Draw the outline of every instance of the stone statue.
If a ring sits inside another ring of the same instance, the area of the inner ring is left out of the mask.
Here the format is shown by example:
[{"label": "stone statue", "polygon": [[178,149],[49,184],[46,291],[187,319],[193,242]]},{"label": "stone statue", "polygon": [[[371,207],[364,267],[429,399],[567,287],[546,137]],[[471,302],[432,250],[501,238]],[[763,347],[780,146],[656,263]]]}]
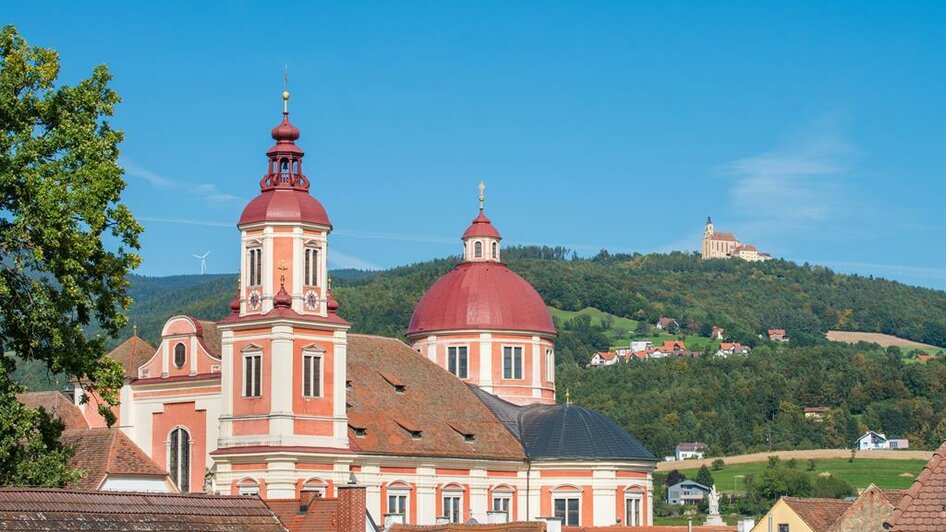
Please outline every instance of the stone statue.
[{"label": "stone statue", "polygon": [[721,517],[719,510],[719,505],[720,495],[714,483],[708,495],[708,515],[705,524],[708,525],[723,525],[725,523]]}]

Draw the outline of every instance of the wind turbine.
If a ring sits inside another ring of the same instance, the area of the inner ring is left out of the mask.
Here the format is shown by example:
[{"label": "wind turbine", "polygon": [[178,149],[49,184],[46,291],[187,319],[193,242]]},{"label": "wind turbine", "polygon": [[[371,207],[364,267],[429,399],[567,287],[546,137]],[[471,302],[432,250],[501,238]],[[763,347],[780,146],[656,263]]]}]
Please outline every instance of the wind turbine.
[{"label": "wind turbine", "polygon": [[203,255],[198,255],[194,254],[193,257],[200,259],[200,274],[205,274],[207,266],[206,259],[208,255],[212,252],[208,251]]}]

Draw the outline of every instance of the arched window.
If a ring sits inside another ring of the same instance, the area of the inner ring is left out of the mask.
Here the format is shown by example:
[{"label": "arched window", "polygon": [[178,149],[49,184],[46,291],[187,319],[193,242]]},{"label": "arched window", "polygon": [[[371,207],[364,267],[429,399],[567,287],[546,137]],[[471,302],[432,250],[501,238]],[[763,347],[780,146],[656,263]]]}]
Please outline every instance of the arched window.
[{"label": "arched window", "polygon": [[474,245],[474,257],[477,258],[481,258],[483,254],[482,243],[481,241],[476,241]]},{"label": "arched window", "polygon": [[190,439],[189,434],[186,429],[179,427],[171,431],[169,446],[169,470],[171,479],[182,493],[189,492],[190,470]]},{"label": "arched window", "polygon": [[410,485],[399,481],[390,484],[387,489],[387,513],[392,514],[398,514],[404,517],[404,522],[406,523],[407,515],[410,504],[409,500],[411,492]]},{"label": "arched window", "polygon": [[325,498],[327,495],[327,483],[321,479],[315,478],[306,481],[303,485],[301,489],[302,492],[312,494],[316,497],[321,498]]},{"label": "arched window", "polygon": [[247,283],[250,286],[257,286],[261,285],[262,274],[261,273],[261,267],[262,249],[258,247],[248,249],[248,274],[249,272]]},{"label": "arched window", "polygon": [[624,525],[629,526],[641,526],[643,519],[643,490],[637,486],[633,486],[625,491]]},{"label": "arched window", "polygon": [[284,158],[280,160],[280,177],[285,181],[289,174],[289,163],[288,159]]},{"label": "arched window", "polygon": [[496,242],[492,242],[491,247],[491,254],[493,259],[497,259],[498,257],[498,243]]},{"label": "arched window", "polygon": [[243,479],[237,483],[237,489],[238,495],[249,496],[254,496],[259,494],[259,483],[252,479]]},{"label": "arched window", "polygon": [[174,366],[177,368],[181,368],[184,366],[186,359],[186,349],[184,343],[177,343],[174,349]]},{"label": "arched window", "polygon": [[463,487],[458,485],[453,484],[444,487],[442,493],[442,503],[443,515],[449,523],[461,523],[463,518],[463,512],[462,503],[464,491]]},{"label": "arched window", "polygon": [[493,489],[492,496],[491,508],[493,512],[502,512],[506,514],[505,521],[510,523],[512,520],[512,501],[514,497],[514,491],[510,486],[502,485]]}]

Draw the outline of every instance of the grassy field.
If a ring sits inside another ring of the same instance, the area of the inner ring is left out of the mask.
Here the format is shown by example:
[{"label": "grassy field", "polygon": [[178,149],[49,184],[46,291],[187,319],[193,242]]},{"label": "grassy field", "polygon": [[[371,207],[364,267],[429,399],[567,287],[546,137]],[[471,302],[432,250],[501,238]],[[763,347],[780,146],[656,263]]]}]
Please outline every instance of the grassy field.
[{"label": "grassy field", "polygon": [[[578,311],[570,311],[562,310],[552,307],[548,307],[555,319],[565,322],[579,315],[589,316],[593,326],[600,327],[604,321],[610,317],[610,327],[606,334],[611,342],[612,349],[628,347],[631,337],[637,326],[638,322],[632,319],[616,316],[592,307],[588,307]],[[694,351],[703,351],[710,343],[718,346],[718,342],[705,337],[695,336],[685,336],[684,341],[688,349]],[[672,335],[658,335],[639,338],[643,340],[651,340],[655,346],[662,345],[664,341],[678,340],[678,336]]]},{"label": "grassy field", "polygon": [[914,349],[923,350],[930,354],[942,353],[944,348],[921,343],[885,334],[865,332],[837,331],[832,330],[827,333],[827,339],[833,341],[855,344],[861,341],[880,344],[882,347],[897,346],[907,352]]},{"label": "grassy field", "polygon": [[[828,472],[851,483],[856,488],[862,489],[873,483],[881,488],[908,488],[927,462],[920,460],[855,459],[852,464],[846,459],[826,459],[816,460],[814,473]],[[719,489],[725,492],[743,492],[745,485],[745,477],[750,474],[759,479],[768,462],[726,465],[722,471],[711,471]],[[680,469],[688,478],[695,478],[698,469]],[[798,469],[807,470],[808,464],[806,460],[797,460]]]}]

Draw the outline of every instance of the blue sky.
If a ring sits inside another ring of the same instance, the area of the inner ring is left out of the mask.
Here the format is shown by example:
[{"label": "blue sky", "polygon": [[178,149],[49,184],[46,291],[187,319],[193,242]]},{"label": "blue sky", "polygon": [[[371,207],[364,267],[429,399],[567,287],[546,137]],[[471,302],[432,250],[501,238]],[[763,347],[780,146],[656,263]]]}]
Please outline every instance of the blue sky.
[{"label": "blue sky", "polygon": [[62,80],[72,84],[98,63],[108,63],[123,101],[113,122],[126,133],[121,159],[127,173],[126,201],[144,224],[141,274],[197,273],[200,264],[191,254],[210,251],[209,272],[235,272],[239,245],[235,225],[244,204],[257,194],[272,128],[280,119],[283,66],[288,63],[292,119],[299,128],[313,194],[324,203],[335,226],[330,257],[335,267],[387,267],[459,253],[459,236],[476,213],[476,184],[487,183],[487,212],[509,243],[563,245],[589,256],[601,249],[648,252],[698,248],[705,216],[712,215],[717,227],[780,257],[946,289],[946,98],[946,2],[476,2],[200,3],[51,3],[42,11],[25,2],[5,6],[2,21],[15,23],[31,43],[58,49],[63,60]]}]

